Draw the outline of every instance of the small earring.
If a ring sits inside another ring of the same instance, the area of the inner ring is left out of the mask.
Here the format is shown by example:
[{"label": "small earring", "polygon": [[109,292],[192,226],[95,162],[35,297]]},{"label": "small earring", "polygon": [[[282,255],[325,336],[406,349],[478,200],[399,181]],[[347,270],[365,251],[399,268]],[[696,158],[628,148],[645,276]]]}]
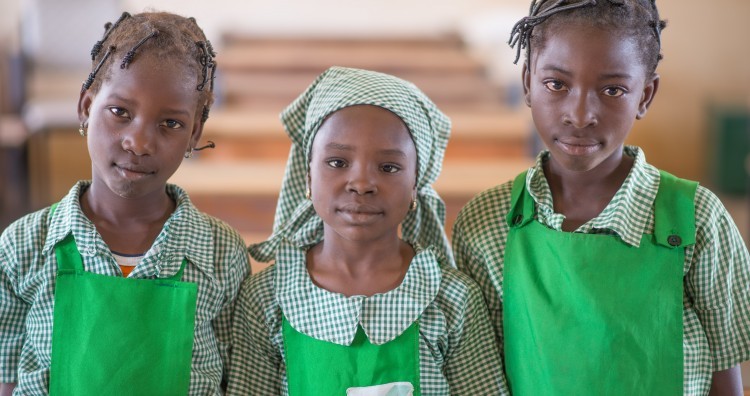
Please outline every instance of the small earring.
[{"label": "small earring", "polygon": [[83,137],[86,137],[87,135],[86,127],[85,126],[83,122],[81,122],[79,126],[79,131],[78,129],[79,134]]},{"label": "small earring", "polygon": [[311,200],[311,190],[309,186],[307,186],[305,192],[305,197],[307,200]]},{"label": "small earring", "polygon": [[413,198],[410,205],[410,211],[414,211],[416,210],[418,205],[417,200],[416,198]]},{"label": "small earring", "polygon": [[184,155],[184,158],[192,158],[193,154],[193,147],[189,147],[189,148]]}]

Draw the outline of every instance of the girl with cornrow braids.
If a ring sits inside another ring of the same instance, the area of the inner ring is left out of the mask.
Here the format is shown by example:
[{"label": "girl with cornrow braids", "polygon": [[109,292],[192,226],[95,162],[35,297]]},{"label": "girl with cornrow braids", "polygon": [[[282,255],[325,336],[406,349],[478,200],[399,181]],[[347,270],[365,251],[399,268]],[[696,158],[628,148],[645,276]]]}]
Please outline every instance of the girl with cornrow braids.
[{"label": "girl with cornrow braids", "polygon": [[545,0],[532,2],[530,12],[512,30],[510,44],[516,47],[518,61],[525,49],[522,75],[525,97],[537,130],[547,149],[538,155],[536,164],[513,180],[478,194],[460,213],[453,230],[453,248],[458,267],[475,279],[482,289],[501,349],[512,395],[742,395],[738,363],[750,359],[750,256],[731,217],[715,195],[695,182],[680,179],[647,163],[642,149],[623,145],[635,120],[644,117],[659,87],[660,33],[665,26],[653,0]]},{"label": "girl with cornrow braids", "polygon": [[197,210],[181,188],[166,183],[182,162],[196,150],[213,100],[213,80],[216,67],[214,50],[194,19],[167,13],[124,14],[113,24],[106,24],[104,37],[92,48],[92,70],[81,89],[78,107],[81,135],[86,139],[92,163],[92,181],[79,181],[60,202],[18,220],[4,231],[0,239],[0,390],[2,394],[29,395],[219,395],[225,393],[232,313],[239,286],[249,271],[247,251],[240,235],[226,224]]}]

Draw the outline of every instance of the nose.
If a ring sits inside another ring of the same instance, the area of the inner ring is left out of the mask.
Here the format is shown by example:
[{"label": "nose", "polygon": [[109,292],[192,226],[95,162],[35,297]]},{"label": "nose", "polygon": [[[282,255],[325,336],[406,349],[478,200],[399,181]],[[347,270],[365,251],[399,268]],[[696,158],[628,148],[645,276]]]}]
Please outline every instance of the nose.
[{"label": "nose", "polygon": [[366,166],[351,166],[350,177],[347,184],[347,191],[353,192],[359,195],[374,194],[378,191],[373,172]]},{"label": "nose", "polygon": [[122,149],[138,156],[149,155],[153,154],[155,147],[154,135],[156,131],[144,125],[134,123],[120,133]]},{"label": "nose", "polygon": [[572,126],[579,129],[596,126],[598,124],[596,104],[596,93],[580,93],[570,95],[570,106],[564,114],[563,117],[563,122],[565,125]]}]

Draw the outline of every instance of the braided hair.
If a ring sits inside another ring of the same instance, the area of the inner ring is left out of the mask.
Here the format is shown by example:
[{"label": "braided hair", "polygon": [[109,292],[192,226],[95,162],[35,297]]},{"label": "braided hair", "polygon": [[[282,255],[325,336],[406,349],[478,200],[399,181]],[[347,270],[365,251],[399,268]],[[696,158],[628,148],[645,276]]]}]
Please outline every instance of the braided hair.
[{"label": "braided hair", "polygon": [[102,83],[110,77],[112,67],[118,64],[121,69],[127,69],[130,64],[138,59],[139,54],[148,52],[170,62],[182,63],[189,70],[195,70],[196,80],[195,85],[199,95],[199,103],[203,105],[201,116],[201,124],[206,122],[213,99],[213,88],[216,69],[215,53],[212,46],[194,18],[187,18],[166,12],[151,12],[132,15],[125,11],[114,24],[110,23],[105,24],[105,32],[103,38],[95,43],[91,51],[92,63],[92,70],[82,87],[82,91],[98,92]]},{"label": "braided hair", "polygon": [[514,25],[509,42],[510,46],[516,48],[515,64],[519,61],[522,49],[526,49],[526,64],[530,67],[531,48],[540,49],[544,48],[545,38],[556,29],[578,23],[617,32],[635,39],[641,51],[641,60],[645,66],[648,75],[653,75],[661,58],[661,32],[666,26],[666,22],[661,20],[654,0],[532,0],[529,16],[523,18]]}]

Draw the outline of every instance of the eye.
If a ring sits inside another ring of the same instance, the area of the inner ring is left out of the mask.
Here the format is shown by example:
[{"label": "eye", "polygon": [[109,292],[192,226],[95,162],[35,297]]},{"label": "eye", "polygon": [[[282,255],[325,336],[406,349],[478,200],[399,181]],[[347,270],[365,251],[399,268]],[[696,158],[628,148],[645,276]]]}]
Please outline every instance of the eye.
[{"label": "eye", "polygon": [[381,170],[387,173],[396,173],[400,171],[401,169],[402,168],[398,166],[393,164],[385,164],[381,166]]},{"label": "eye", "polygon": [[160,124],[170,129],[179,129],[183,127],[183,125],[181,122],[171,119],[167,119]]},{"label": "eye", "polygon": [[620,87],[606,87],[603,92],[606,96],[615,97],[619,97],[626,93],[625,89],[624,89]]},{"label": "eye", "polygon": [[130,117],[128,111],[120,107],[114,106],[108,108],[109,111],[117,117],[128,118]]},{"label": "eye", "polygon": [[565,90],[565,87],[566,88],[564,83],[558,80],[552,80],[544,82],[544,86],[551,91],[555,92],[559,92]]},{"label": "eye", "polygon": [[328,165],[334,168],[342,168],[346,166],[346,164],[344,160],[340,159],[330,159],[325,162],[328,164]]}]

